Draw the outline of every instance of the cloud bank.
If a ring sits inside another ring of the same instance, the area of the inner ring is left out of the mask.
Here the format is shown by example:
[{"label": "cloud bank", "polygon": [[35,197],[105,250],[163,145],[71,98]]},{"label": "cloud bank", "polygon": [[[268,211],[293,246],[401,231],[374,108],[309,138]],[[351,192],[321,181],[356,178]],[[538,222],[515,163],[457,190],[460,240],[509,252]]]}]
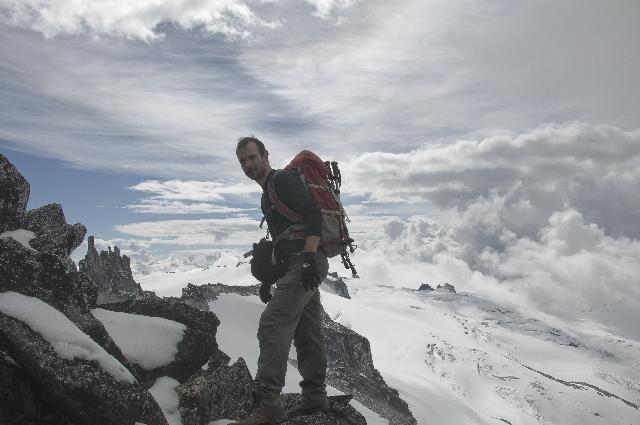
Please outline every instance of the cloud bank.
[{"label": "cloud bank", "polygon": [[639,320],[640,288],[636,285],[640,270],[640,202],[636,189],[640,183],[640,130],[628,132],[614,127],[570,123],[563,125],[545,125],[521,134],[501,132],[481,140],[467,140],[448,145],[426,146],[406,154],[370,153],[355,159],[346,170],[349,191],[399,203],[413,202],[427,197],[445,211],[440,222],[417,217],[388,220],[384,225],[386,239],[363,244],[363,251],[354,258],[364,279],[416,289],[421,282],[436,284],[450,282],[462,289],[486,294],[494,299],[573,319],[578,317],[605,323],[626,337],[640,338],[633,324]]},{"label": "cloud bank", "polygon": [[637,188],[640,183],[640,130],[627,131],[611,126],[571,123],[544,125],[521,134],[502,131],[481,140],[466,140],[444,145],[428,145],[410,152],[397,154],[378,152],[364,154],[344,166],[345,193],[367,195],[372,199],[390,202],[414,202],[426,199],[449,211],[450,221],[457,227],[482,228],[487,238],[480,241],[482,245],[499,246],[511,231],[514,237],[534,237],[554,212],[573,208],[580,212],[587,222],[596,224],[615,237],[624,236],[640,238],[640,199],[637,195]]}]

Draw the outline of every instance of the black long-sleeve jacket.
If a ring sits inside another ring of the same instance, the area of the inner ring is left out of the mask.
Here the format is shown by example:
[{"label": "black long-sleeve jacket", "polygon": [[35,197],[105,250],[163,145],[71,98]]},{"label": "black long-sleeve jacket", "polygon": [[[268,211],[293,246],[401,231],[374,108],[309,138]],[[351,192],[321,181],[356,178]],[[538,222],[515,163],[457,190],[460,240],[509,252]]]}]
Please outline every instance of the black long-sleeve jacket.
[{"label": "black long-sleeve jacket", "polygon": [[[264,184],[261,202],[261,209],[266,218],[267,224],[271,235],[274,239],[287,228],[295,223],[275,209],[271,208],[272,203],[268,193],[270,180],[272,179],[276,196],[289,208],[303,217],[307,230],[307,235],[321,236],[322,226],[322,217],[320,209],[302,182],[297,172],[282,170],[272,170]],[[304,239],[286,240],[279,241],[276,245],[276,254],[282,259],[286,259],[289,254],[302,251],[305,243]]]}]

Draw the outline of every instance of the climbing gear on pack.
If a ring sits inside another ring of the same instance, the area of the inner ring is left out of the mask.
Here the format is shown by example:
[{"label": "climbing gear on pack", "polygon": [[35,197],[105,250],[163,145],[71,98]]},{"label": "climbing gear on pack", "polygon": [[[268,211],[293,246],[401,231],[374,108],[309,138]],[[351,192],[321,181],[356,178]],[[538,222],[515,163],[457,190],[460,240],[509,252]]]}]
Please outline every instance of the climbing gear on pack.
[{"label": "climbing gear on pack", "polygon": [[[302,182],[320,209],[322,216],[322,230],[320,246],[329,258],[340,255],[345,268],[351,270],[353,277],[357,277],[357,272],[349,257],[349,252],[353,254],[358,245],[353,245],[354,241],[349,235],[346,223],[350,221],[343,207],[340,197],[341,175],[337,162],[322,161],[317,155],[310,151],[303,149],[283,170],[297,172]],[[273,239],[274,246],[281,240],[305,239],[307,234],[302,216],[289,208],[279,199],[275,191],[274,184],[278,169],[275,174],[268,182],[268,194],[271,201],[271,207],[261,221],[260,228],[268,215],[272,214],[274,209],[295,223]]]}]

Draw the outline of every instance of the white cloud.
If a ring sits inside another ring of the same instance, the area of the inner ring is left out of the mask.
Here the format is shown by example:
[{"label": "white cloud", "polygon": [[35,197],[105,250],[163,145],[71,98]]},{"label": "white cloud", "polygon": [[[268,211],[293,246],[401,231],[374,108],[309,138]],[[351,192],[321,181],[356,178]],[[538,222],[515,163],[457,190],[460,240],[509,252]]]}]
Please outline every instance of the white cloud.
[{"label": "white cloud", "polygon": [[231,39],[238,38],[250,38],[253,26],[275,26],[277,22],[267,22],[260,19],[245,2],[238,0],[214,0],[192,1],[166,0],[161,1],[141,0],[134,1],[118,0],[106,2],[97,0],[74,1],[70,0],[1,0],[0,5],[0,19],[7,24],[40,32],[48,38],[64,34],[75,34],[84,33],[141,39],[147,42],[163,38],[165,34],[157,28],[161,23],[171,23],[185,30],[203,29],[208,32],[222,34]]},{"label": "white cloud", "polygon": [[[628,131],[605,125],[595,126],[579,123],[572,123],[564,125],[544,125],[521,134],[501,132],[481,140],[467,140],[445,145],[428,145],[410,152],[395,154],[378,152],[363,154],[343,167],[345,193],[367,195],[378,201],[395,202],[415,202],[428,199],[442,208],[451,208],[450,221],[483,222],[485,235],[492,235],[497,241],[505,230],[519,235],[535,236],[553,212],[567,208],[576,208],[591,222],[598,224],[611,234],[640,238],[640,198],[634,195],[640,182],[640,130]],[[479,228],[475,225],[463,226],[458,223],[457,227]],[[481,244],[497,244],[484,239]]]},{"label": "white cloud", "polygon": [[228,207],[209,203],[190,203],[178,201],[169,201],[157,199],[143,199],[141,203],[128,205],[125,207],[137,213],[158,214],[173,214],[177,215],[184,214],[192,214],[215,213],[221,214],[236,213],[249,210],[248,209]]},{"label": "white cloud", "polygon": [[169,200],[215,201],[220,201],[224,200],[224,195],[249,195],[262,192],[259,186],[254,183],[238,183],[236,184],[224,182],[206,181],[193,181],[171,180],[167,181],[147,180],[130,187],[131,190],[140,191],[152,194],[154,198]]},{"label": "white cloud", "polygon": [[124,224],[115,226],[115,230],[143,241],[148,244],[191,245],[201,244],[208,245],[246,245],[250,247],[252,243],[258,240],[264,232],[258,228],[259,221],[244,217],[231,217],[233,218],[186,220],[175,220],[153,221]]},{"label": "white cloud", "polygon": [[149,194],[148,198],[143,199],[141,203],[128,205],[126,208],[138,213],[171,214],[216,213],[236,213],[245,211],[249,209],[228,206],[227,198],[232,197],[236,198],[241,197],[246,199],[248,195],[254,195],[261,192],[259,185],[242,183],[234,184],[225,182],[169,180],[169,181],[148,180],[127,188]]},{"label": "white cloud", "polygon": [[357,0],[304,0],[308,3],[312,5],[317,9],[315,15],[321,18],[327,18],[331,14],[332,10],[336,9],[340,9],[349,7]]}]

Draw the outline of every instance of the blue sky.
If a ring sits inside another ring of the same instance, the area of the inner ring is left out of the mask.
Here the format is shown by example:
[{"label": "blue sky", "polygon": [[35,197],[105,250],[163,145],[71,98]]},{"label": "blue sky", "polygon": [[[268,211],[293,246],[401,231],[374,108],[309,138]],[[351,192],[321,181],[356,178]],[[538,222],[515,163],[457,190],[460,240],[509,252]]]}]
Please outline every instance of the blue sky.
[{"label": "blue sky", "polygon": [[273,166],[283,166],[301,149],[310,148],[325,158],[339,161],[344,174],[344,199],[357,240],[364,246],[406,237],[399,250],[434,238],[419,232],[435,230],[422,222],[437,221],[455,230],[455,238],[445,231],[427,254],[419,246],[413,254],[423,262],[439,251],[454,252],[472,268],[486,270],[490,250],[503,254],[527,239],[539,243],[558,212],[588,227],[592,225],[616,241],[639,238],[640,201],[637,196],[640,93],[639,3],[635,1],[508,1],[422,0],[378,1],[338,0],[112,1],[107,8],[101,1],[0,1],[0,149],[31,182],[30,209],[54,201],[62,204],[69,222],[83,222],[102,247],[115,244],[133,258],[134,267],[167,268],[166,258],[207,249],[246,248],[262,234],[257,229],[259,188],[242,174],[234,155],[235,139],[253,133],[267,144]]}]

